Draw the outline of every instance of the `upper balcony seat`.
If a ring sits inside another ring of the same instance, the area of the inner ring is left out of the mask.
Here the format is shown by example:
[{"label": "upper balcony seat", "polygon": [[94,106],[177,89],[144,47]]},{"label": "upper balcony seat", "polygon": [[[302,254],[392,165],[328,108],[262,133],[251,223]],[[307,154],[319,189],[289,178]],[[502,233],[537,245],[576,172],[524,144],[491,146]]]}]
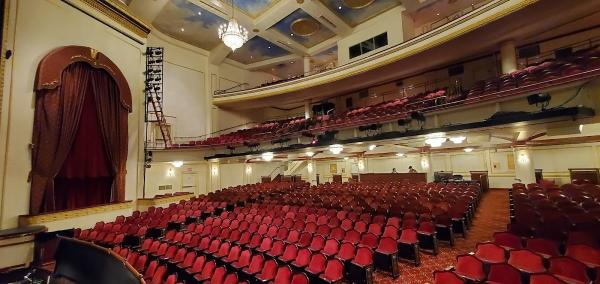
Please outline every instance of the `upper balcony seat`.
[{"label": "upper balcony seat", "polygon": [[245,142],[255,143],[279,137],[299,135],[306,130],[315,132],[354,127],[408,118],[409,113],[416,111],[430,111],[465,103],[476,103],[489,97],[508,96],[515,92],[519,92],[519,88],[545,88],[548,82],[559,85],[557,81],[564,77],[575,76],[600,68],[600,48],[594,47],[588,49],[576,51],[571,57],[559,60],[555,59],[548,60],[502,76],[474,83],[470,90],[456,93],[450,93],[445,89],[440,89],[415,95],[408,98],[397,99],[370,106],[356,108],[340,114],[327,114],[308,119],[301,117],[277,121],[272,121],[260,124],[252,128],[240,130],[201,141],[193,141],[189,143],[179,145],[196,147],[200,146],[217,147],[231,145],[240,145]]}]

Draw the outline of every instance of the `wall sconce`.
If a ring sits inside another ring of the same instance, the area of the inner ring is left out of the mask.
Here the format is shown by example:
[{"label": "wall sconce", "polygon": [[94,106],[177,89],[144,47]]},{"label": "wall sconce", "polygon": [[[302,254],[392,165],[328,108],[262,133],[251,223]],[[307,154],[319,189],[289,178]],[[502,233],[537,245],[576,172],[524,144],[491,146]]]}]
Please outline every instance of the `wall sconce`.
[{"label": "wall sconce", "polygon": [[218,166],[216,165],[214,165],[213,164],[212,169],[211,171],[213,176],[218,176]]},{"label": "wall sconce", "polygon": [[246,173],[247,175],[251,175],[252,173],[252,166],[250,165],[246,165]]},{"label": "wall sconce", "polygon": [[364,161],[363,159],[359,159],[358,163],[358,167],[359,171],[363,171],[365,168]]},{"label": "wall sconce", "polygon": [[428,160],[424,157],[422,157],[421,160],[421,166],[423,170],[427,170],[429,168],[429,164]]},{"label": "wall sconce", "polygon": [[307,169],[309,173],[312,173],[313,169],[313,164],[309,162],[307,165]]},{"label": "wall sconce", "polygon": [[170,167],[167,171],[167,176],[170,177],[174,177],[175,175],[175,173],[174,168]]},{"label": "wall sconce", "polygon": [[529,163],[529,158],[526,153],[520,153],[518,158],[518,162],[522,164],[526,164]]}]

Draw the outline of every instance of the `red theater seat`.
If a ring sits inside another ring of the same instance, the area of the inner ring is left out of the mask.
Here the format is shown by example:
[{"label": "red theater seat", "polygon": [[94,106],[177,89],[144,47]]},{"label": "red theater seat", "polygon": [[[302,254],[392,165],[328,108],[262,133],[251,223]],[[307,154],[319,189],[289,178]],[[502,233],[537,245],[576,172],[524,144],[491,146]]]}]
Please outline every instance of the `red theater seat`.
[{"label": "red theater seat", "polygon": [[451,271],[435,271],[434,274],[434,284],[464,284],[467,282],[455,273]]},{"label": "red theater seat", "polygon": [[554,257],[549,259],[550,266],[549,267],[548,272],[552,274],[558,278],[568,283],[589,283],[590,280],[587,274],[587,267],[582,263],[569,257]]},{"label": "red theater seat", "polygon": [[521,279],[521,275],[519,270],[508,264],[504,263],[496,263],[490,265],[490,267],[486,283],[493,284],[520,284],[522,283]]},{"label": "red theater seat", "polygon": [[480,282],[484,280],[486,276],[484,269],[483,262],[482,262],[474,256],[470,255],[462,255],[457,257],[457,261],[455,273],[463,278],[468,279],[466,280]]},{"label": "red theater seat", "polygon": [[343,263],[339,260],[335,259],[331,259],[327,261],[327,263],[326,267],[324,271],[319,277],[321,280],[327,283],[338,283],[342,281],[344,275],[343,274],[344,267]]}]

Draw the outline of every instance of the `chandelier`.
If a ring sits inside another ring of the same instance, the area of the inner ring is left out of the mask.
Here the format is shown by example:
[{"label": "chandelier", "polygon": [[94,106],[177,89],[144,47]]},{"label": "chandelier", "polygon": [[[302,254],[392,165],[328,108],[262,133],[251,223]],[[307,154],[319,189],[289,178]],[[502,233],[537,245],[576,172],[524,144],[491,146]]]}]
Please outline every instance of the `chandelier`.
[{"label": "chandelier", "polygon": [[248,32],[246,28],[245,28],[236,21],[234,17],[234,9],[235,11],[233,0],[232,1],[232,16],[228,23],[224,23],[219,26],[218,31],[219,38],[223,41],[223,43],[234,51],[242,46],[248,39]]}]

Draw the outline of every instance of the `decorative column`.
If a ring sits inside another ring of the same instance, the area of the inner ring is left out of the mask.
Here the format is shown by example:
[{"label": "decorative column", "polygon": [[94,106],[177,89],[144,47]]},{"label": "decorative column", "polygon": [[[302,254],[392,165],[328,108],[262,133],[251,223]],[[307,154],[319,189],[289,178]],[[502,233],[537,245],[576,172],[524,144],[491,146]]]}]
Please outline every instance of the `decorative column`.
[{"label": "decorative column", "polygon": [[517,62],[516,51],[514,41],[506,41],[501,44],[500,53],[502,74],[507,74],[517,70]]},{"label": "decorative column", "polygon": [[307,74],[308,76],[311,71],[310,58],[309,56],[304,56],[303,59],[303,63],[304,69],[303,69],[305,77]]},{"label": "decorative column", "polygon": [[420,159],[420,163],[422,171],[427,173],[427,181],[431,183],[434,179],[434,177],[433,168],[431,164],[431,160],[430,153],[422,153]]},{"label": "decorative column", "polygon": [[307,162],[308,182],[312,185],[316,185],[317,183],[317,173],[316,164],[314,160],[311,159],[307,161]]},{"label": "decorative column", "polygon": [[220,189],[220,167],[218,162],[211,162],[210,164],[209,162],[210,186],[209,192],[214,192]]},{"label": "decorative column", "polygon": [[308,100],[304,102],[304,108],[305,118],[307,119],[312,118],[312,115],[311,104],[309,100]]},{"label": "decorative column", "polygon": [[515,178],[522,183],[527,184],[536,182],[535,176],[535,172],[532,159],[532,150],[528,147],[517,146],[513,148],[514,155],[515,173]]}]

